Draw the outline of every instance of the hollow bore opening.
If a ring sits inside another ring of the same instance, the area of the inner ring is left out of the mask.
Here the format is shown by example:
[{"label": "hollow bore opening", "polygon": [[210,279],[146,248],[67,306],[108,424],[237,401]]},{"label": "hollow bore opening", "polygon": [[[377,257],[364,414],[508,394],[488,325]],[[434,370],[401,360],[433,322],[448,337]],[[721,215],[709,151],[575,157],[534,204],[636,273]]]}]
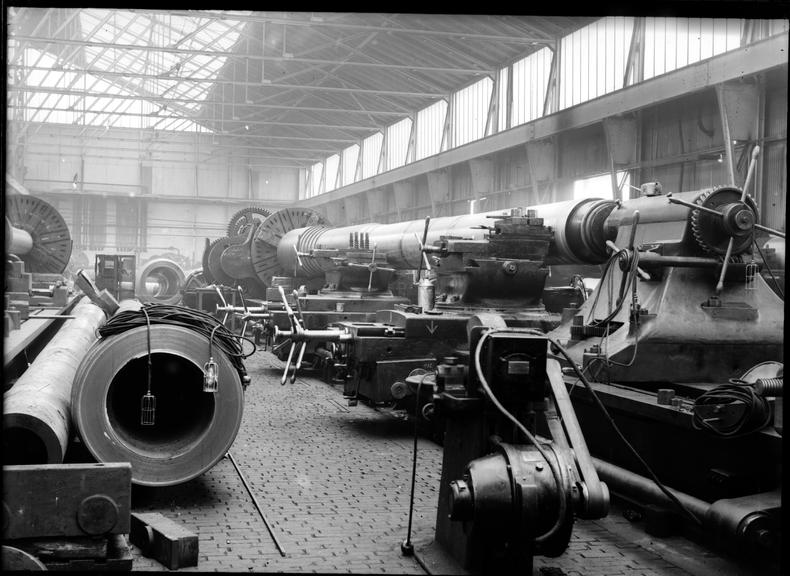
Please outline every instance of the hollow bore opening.
[{"label": "hollow bore opening", "polygon": [[180,291],[180,285],[177,273],[172,269],[165,267],[153,269],[146,277],[143,284],[149,297],[165,299],[175,296]]},{"label": "hollow bore opening", "polygon": [[120,369],[109,386],[106,401],[106,409],[110,424],[121,439],[137,452],[158,458],[174,455],[183,452],[201,440],[212,420],[215,408],[214,394],[203,392],[203,369],[184,357],[168,353],[152,353],[151,395],[155,397],[154,425],[141,425],[142,400],[147,391],[147,355],[130,361]]},{"label": "hollow bore opening", "polygon": [[48,453],[44,441],[35,433],[29,429],[16,426],[3,427],[3,463],[7,465],[20,465],[43,464],[48,463]]}]

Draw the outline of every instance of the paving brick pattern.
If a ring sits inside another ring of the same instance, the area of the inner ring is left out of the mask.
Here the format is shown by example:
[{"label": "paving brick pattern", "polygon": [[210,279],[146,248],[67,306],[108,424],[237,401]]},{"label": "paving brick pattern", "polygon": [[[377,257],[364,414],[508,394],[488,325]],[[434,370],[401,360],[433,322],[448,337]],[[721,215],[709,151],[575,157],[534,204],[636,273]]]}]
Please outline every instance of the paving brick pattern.
[{"label": "paving brick pattern", "polygon": [[[134,487],[133,511],[157,511],[199,534],[199,566],[181,571],[424,574],[416,559],[402,556],[400,549],[407,528],[413,435],[411,424],[392,412],[378,411],[363,405],[347,408],[340,389],[305,375],[282,387],[279,382],[282,363],[267,352],[259,352],[245,362],[252,381],[246,392],[246,406],[241,428],[231,451],[287,554],[282,558],[229,459],[225,458],[203,476],[180,486],[161,488]],[[601,521],[578,521],[568,551],[559,558],[535,558],[535,574],[577,576],[683,576],[706,571],[687,571],[660,550],[652,549],[628,533],[628,521],[614,514]],[[428,539],[433,535],[441,464],[441,447],[421,438],[415,499],[414,530],[415,539]],[[159,562],[145,557],[133,546],[134,570],[164,570]]]}]

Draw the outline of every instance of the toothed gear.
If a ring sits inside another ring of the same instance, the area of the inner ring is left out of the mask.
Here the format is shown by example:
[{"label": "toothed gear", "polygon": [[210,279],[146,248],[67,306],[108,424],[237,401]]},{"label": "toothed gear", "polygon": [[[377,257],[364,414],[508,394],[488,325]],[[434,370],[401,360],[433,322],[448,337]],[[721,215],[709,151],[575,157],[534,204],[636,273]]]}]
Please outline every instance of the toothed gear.
[{"label": "toothed gear", "polygon": [[[249,206],[238,211],[231,217],[227,229],[227,236],[233,239],[237,237],[244,236],[248,233],[250,224],[258,225],[269,216],[272,215],[270,211],[264,208],[257,206]],[[255,215],[261,216],[257,219]]]},{"label": "toothed gear", "polygon": [[[752,241],[752,234],[734,235],[727,232],[721,218],[700,210],[692,209],[690,217],[690,223],[693,236],[698,245],[703,251],[720,256],[725,256],[730,237],[734,238],[732,254],[735,257],[749,248]],[[694,203],[720,212],[723,206],[733,204],[739,204],[742,190],[736,187],[722,186],[703,192],[695,199]],[[752,198],[748,194],[744,201],[745,206],[753,212],[755,221],[757,221],[757,208]]]}]

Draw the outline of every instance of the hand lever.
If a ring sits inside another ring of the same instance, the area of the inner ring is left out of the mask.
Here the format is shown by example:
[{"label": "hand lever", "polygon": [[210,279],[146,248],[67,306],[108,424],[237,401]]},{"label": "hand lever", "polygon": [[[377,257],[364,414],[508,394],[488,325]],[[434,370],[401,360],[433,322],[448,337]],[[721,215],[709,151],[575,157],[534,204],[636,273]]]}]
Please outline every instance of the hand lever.
[{"label": "hand lever", "polygon": [[282,286],[278,286],[278,290],[281,296],[282,301],[290,322],[292,328],[291,337],[291,345],[281,380],[281,385],[285,384],[287,380],[293,358],[294,353],[297,343],[295,337],[298,332],[300,327],[297,321],[293,310],[288,303],[284,290]]},{"label": "hand lever", "polygon": [[222,322],[223,326],[226,322],[229,314],[228,305],[219,287],[216,284],[213,286],[221,301],[225,311]]},{"label": "hand lever", "polygon": [[[640,219],[639,211],[635,209],[629,239],[628,249],[633,253],[635,249],[634,245],[635,243],[636,230]],[[640,267],[637,267],[637,274],[644,280],[650,280],[651,276]],[[621,250],[615,243],[608,239],[605,244],[614,252],[620,252]]]}]

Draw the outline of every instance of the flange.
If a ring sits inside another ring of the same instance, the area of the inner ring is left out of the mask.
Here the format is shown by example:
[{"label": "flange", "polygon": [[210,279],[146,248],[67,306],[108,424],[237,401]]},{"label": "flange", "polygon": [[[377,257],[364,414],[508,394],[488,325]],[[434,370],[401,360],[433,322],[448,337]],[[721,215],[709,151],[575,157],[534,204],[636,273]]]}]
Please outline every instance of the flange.
[{"label": "flange", "polygon": [[318,212],[304,208],[286,208],[276,212],[264,220],[258,228],[253,239],[251,250],[253,267],[260,280],[267,286],[271,286],[272,276],[290,276],[292,272],[284,269],[280,264],[277,258],[277,246],[284,235],[294,229],[327,224],[325,218]]},{"label": "flange", "polygon": [[25,254],[18,255],[24,261],[26,272],[62,274],[68,264],[72,249],[72,241],[67,224],[59,212],[51,205],[42,199],[27,195],[14,194],[6,196],[6,217],[11,226],[27,233],[32,239],[32,248]]}]

